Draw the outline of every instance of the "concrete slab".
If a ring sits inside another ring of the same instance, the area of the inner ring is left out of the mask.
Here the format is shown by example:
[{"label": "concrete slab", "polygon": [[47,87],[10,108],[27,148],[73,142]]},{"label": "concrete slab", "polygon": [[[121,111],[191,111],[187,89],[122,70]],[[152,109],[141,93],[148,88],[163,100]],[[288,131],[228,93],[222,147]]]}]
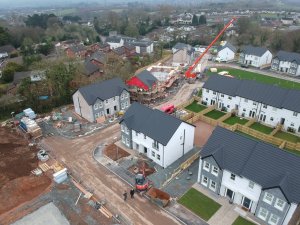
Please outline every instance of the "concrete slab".
[{"label": "concrete slab", "polygon": [[197,121],[197,122],[193,124],[196,126],[195,132],[195,136],[194,143],[197,147],[203,147],[212,133],[215,128],[215,127],[211,125],[201,121]]},{"label": "concrete slab", "polygon": [[50,203],[39,208],[39,209],[32,213],[26,216],[11,225],[43,225],[47,224],[56,225],[70,225],[69,221],[66,218],[55,205],[52,202]]}]

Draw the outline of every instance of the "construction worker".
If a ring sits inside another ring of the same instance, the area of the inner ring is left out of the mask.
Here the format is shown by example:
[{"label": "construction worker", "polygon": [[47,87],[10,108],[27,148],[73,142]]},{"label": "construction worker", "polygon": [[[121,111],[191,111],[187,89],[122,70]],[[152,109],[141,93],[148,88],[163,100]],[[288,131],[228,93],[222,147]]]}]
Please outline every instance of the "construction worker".
[{"label": "construction worker", "polygon": [[134,198],[134,194],[135,192],[133,188],[132,190],[131,188],[130,193],[131,198]]},{"label": "construction worker", "polygon": [[125,202],[127,199],[127,191],[125,190],[123,194],[124,200]]}]

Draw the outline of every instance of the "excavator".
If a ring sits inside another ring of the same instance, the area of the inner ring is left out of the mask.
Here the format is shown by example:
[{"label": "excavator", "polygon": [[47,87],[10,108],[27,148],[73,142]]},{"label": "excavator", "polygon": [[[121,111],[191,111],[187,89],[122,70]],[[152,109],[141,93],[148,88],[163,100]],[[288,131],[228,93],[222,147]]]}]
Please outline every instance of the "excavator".
[{"label": "excavator", "polygon": [[199,63],[205,55],[209,50],[215,43],[226,30],[236,19],[235,17],[231,19],[219,33],[215,38],[208,46],[202,54],[197,58],[196,58],[195,62],[191,65],[185,73],[185,76],[189,83],[193,83],[195,81],[197,74],[195,71],[195,70]]}]

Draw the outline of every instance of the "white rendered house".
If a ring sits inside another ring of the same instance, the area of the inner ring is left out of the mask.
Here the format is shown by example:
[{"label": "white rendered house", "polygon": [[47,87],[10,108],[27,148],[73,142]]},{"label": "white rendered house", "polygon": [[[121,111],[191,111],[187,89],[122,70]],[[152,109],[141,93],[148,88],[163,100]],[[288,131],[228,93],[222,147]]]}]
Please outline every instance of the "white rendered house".
[{"label": "white rendered house", "polygon": [[136,150],[140,153],[145,155],[156,163],[164,168],[168,167],[170,165],[188,152],[193,149],[194,143],[194,137],[195,127],[177,118],[156,109],[152,109],[138,103],[133,103],[128,109],[120,121],[121,127],[121,139],[124,145],[132,149]]},{"label": "white rendered house", "polygon": [[276,71],[290,75],[295,76],[299,76],[300,74],[300,54],[298,53],[282,51],[279,51],[275,57],[273,58],[271,68],[272,70]]},{"label": "white rendered house", "polygon": [[257,47],[249,46],[245,46],[242,50],[240,54],[240,57],[239,62],[242,64],[248,65],[259,68],[262,67],[264,67],[270,65],[272,60],[272,54],[267,48],[263,47]]},{"label": "white rendered house", "polygon": [[218,50],[217,57],[220,61],[225,61],[225,62],[234,60],[236,51],[236,48],[232,45],[229,43],[227,42],[223,45],[219,46]]}]

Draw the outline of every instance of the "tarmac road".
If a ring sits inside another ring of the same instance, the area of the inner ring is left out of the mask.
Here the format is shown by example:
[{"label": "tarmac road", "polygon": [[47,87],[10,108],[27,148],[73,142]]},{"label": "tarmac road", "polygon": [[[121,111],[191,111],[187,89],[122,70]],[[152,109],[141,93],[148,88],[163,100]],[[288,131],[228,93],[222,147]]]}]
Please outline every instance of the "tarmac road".
[{"label": "tarmac road", "polygon": [[[42,143],[47,150],[53,156],[59,161],[64,163],[76,178],[81,180],[83,185],[94,191],[94,193],[98,199],[107,201],[107,207],[112,206],[128,220],[132,222],[132,224],[157,225],[163,224],[166,225],[180,224],[180,223],[160,208],[142,197],[136,196],[134,200],[129,199],[125,202],[123,199],[122,193],[126,190],[129,192],[130,187],[104,167],[96,162],[93,158],[92,154],[96,146],[102,143],[112,143],[115,137],[120,136],[120,128],[119,123],[95,133],[89,136],[71,140],[58,136],[47,137],[42,140]],[[113,213],[117,213],[114,210]]]}]

